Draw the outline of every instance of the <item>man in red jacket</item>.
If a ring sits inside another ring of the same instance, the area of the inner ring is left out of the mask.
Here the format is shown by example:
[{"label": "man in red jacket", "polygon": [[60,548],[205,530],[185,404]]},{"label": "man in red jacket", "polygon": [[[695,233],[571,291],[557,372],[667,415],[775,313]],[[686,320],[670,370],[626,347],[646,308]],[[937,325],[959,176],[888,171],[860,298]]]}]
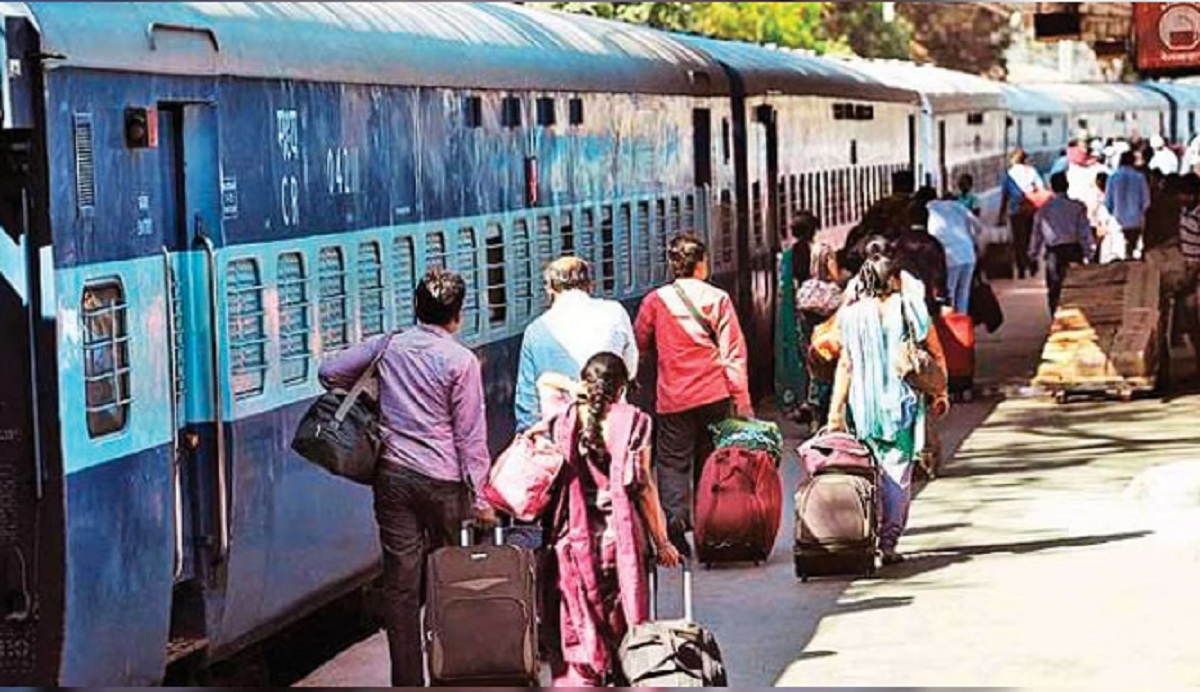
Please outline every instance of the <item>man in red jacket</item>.
[{"label": "man in red jacket", "polygon": [[710,274],[706,246],[693,235],[674,238],[667,252],[674,282],[645,296],[636,320],[635,332],[639,350],[657,350],[657,456],[660,487],[673,544],[686,554],[689,550],[683,535],[692,528],[693,485],[704,461],[713,449],[708,426],[734,415],[754,417],[748,383],[746,343],[730,295],[706,282]]}]

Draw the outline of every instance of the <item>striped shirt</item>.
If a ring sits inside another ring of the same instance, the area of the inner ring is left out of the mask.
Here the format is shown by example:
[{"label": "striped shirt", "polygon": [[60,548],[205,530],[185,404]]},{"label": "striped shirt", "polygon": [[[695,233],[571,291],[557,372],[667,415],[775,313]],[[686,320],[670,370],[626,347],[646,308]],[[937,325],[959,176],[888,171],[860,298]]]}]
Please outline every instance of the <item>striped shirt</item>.
[{"label": "striped shirt", "polygon": [[1180,249],[1186,260],[1190,263],[1200,263],[1200,206],[1189,209],[1184,208],[1181,212],[1179,227]]}]

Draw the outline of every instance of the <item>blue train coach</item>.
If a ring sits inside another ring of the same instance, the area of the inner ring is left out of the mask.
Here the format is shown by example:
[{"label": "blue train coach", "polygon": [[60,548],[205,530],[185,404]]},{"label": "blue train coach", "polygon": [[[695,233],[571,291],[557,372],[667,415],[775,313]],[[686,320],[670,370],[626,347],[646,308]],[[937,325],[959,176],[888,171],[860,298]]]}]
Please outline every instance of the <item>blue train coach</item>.
[{"label": "blue train coach", "polygon": [[682,229],[708,230],[709,191],[732,188],[735,173],[712,123],[731,117],[726,74],[702,52],[652,30],[514,6],[450,4],[186,3],[0,4],[4,72],[0,142],[0,360],[6,369],[0,411],[0,683],[154,684],[174,660],[218,660],[373,578],[379,556],[368,491],[323,474],[287,449],[296,421],[318,390],[316,366],[323,354],[412,321],[412,284],[426,266],[446,265],[465,273],[471,287],[464,338],[484,359],[492,447],[505,443],[512,430],[511,396],[520,330],[542,307],[541,262],[567,252],[587,257],[598,269],[598,290],[631,306],[665,276],[665,239]]}]

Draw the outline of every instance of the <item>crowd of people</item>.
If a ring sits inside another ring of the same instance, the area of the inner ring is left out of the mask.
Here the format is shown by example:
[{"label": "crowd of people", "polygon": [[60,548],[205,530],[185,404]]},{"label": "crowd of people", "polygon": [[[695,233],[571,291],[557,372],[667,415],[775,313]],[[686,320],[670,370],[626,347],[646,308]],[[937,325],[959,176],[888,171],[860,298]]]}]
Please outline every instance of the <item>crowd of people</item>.
[{"label": "crowd of people", "polygon": [[[708,426],[729,418],[754,418],[748,380],[749,348],[730,296],[709,282],[709,254],[702,240],[686,234],[672,240],[667,252],[673,281],[646,295],[634,321],[619,303],[595,297],[591,266],[579,257],[563,257],[546,266],[543,278],[550,307],[525,329],[514,392],[515,434],[557,448],[565,460],[552,502],[536,524],[548,559],[538,575],[544,591],[543,625],[550,636],[549,657],[556,684],[576,686],[611,682],[616,648],[629,626],[645,621],[648,561],[672,568],[690,557],[695,481],[713,446]],[[934,421],[949,412],[945,355],[934,324],[945,315],[969,312],[979,273],[983,229],[970,175],[942,198],[904,170],[893,177],[893,194],[875,203],[838,250],[820,240],[820,220],[808,212],[796,215],[783,256],[781,298],[788,326],[775,350],[781,409],[820,431],[850,431],[872,450],[881,472],[880,551],[884,565],[903,560],[896,547],[906,525],[914,467],[938,452]],[[319,375],[324,386],[348,388],[370,367],[377,368],[382,448],[373,492],[383,552],[385,616],[395,686],[425,683],[420,616],[425,560],[432,550],[455,543],[464,520],[490,526],[499,520],[482,491],[491,468],[480,361],[457,340],[467,288],[461,276],[437,267],[424,275],[415,289],[416,327],[373,339],[323,359]],[[1062,275],[1071,264],[1135,257],[1174,243],[1187,266],[1177,293],[1190,299],[1192,343],[1200,346],[1194,299],[1200,260],[1200,176],[1150,168],[1160,157],[1117,147],[1095,162],[1074,142],[1064,169],[1052,172],[1048,188],[1020,150],[1012,155],[1003,204],[1018,247],[1017,272],[1032,275],[1044,254],[1053,310]],[[644,353],[657,352],[656,409],[653,416],[628,402]],[[1091,171],[1115,160],[1115,171]]]}]

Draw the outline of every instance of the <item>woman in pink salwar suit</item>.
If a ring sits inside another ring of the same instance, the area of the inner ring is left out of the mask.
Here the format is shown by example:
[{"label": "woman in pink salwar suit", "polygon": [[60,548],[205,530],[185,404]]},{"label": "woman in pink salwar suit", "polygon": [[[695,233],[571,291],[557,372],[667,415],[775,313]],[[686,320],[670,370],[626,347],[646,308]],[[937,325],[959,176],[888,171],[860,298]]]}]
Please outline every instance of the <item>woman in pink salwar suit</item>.
[{"label": "woman in pink salwar suit", "polygon": [[653,543],[660,566],[678,566],[681,557],[668,540],[665,520],[650,467],[651,421],[648,415],[621,400],[630,377],[622,359],[613,353],[599,353],[587,362],[582,373],[584,395],[551,422],[551,433],[567,460],[560,474],[551,524],[551,542],[557,561],[557,594],[560,604],[561,649],[552,661],[555,686],[602,686],[612,679],[616,650],[629,625],[645,622],[649,614],[647,533]]}]

